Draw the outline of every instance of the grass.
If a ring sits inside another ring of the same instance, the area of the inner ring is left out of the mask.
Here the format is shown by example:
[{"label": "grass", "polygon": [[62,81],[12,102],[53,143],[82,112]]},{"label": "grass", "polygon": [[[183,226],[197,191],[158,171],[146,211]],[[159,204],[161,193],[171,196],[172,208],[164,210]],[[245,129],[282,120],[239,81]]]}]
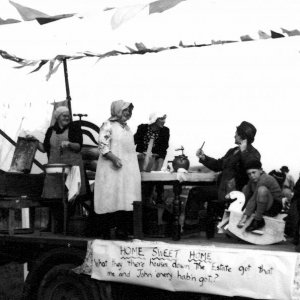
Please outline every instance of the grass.
[{"label": "grass", "polygon": [[21,298],[22,290],[24,281],[23,278],[23,265],[21,264],[13,263],[9,263],[9,264],[2,266],[0,266],[0,300],[20,300]]}]

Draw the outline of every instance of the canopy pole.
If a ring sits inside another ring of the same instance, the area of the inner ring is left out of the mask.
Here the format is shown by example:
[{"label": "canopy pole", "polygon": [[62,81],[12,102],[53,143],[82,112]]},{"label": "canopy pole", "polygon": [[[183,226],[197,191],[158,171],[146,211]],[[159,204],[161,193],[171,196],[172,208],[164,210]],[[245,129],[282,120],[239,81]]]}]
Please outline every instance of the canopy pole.
[{"label": "canopy pole", "polygon": [[65,81],[66,93],[66,97],[68,105],[68,108],[70,112],[70,117],[72,122],[72,113],[71,100],[69,84],[68,74],[67,63],[67,58],[65,58],[63,59],[64,73]]}]

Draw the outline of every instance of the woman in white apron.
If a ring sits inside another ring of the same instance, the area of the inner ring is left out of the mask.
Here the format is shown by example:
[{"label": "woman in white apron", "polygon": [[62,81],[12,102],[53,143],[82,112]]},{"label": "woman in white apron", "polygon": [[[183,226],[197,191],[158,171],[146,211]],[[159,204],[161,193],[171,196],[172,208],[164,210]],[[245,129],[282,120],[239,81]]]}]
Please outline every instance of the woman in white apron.
[{"label": "woman in white apron", "polygon": [[94,208],[96,213],[101,215],[104,238],[109,238],[109,233],[111,228],[116,227],[116,233],[118,238],[127,238],[128,234],[132,232],[133,218],[132,220],[133,201],[141,201],[141,179],[134,142],[133,135],[126,122],[131,118],[133,106],[131,103],[120,100],[113,102],[111,106],[111,117],[101,125],[99,136],[99,145],[100,155],[98,161],[95,180],[94,199]]},{"label": "woman in white apron", "polygon": [[[46,152],[48,157],[48,164],[68,164],[74,166],[79,166],[80,170],[81,185],[80,189],[79,196],[86,194],[86,179],[82,157],[80,152],[83,140],[80,126],[74,125],[74,123],[70,122],[70,113],[67,107],[62,106],[57,108],[54,114],[56,122],[53,126],[49,127],[46,133],[45,138],[43,143],[39,142],[38,149],[42,152]],[[46,174],[44,184],[43,194],[42,197],[46,199],[61,199],[62,195],[62,187],[61,178],[59,177]],[[55,217],[58,221],[62,222],[62,212],[61,201],[51,205],[49,204]]]},{"label": "woman in white apron", "polygon": [[[70,114],[68,108],[63,106],[64,107],[58,107],[54,113],[56,121],[54,125],[48,128],[43,143],[39,143],[38,149],[43,152],[47,152],[48,158],[48,164],[55,164],[62,163],[80,167],[81,184],[80,195],[86,194],[86,184],[85,175],[82,158],[80,152],[82,144],[82,133],[80,127],[73,124],[70,120]],[[43,197],[48,199],[59,198],[57,191],[61,191],[61,182],[58,177],[50,176],[46,176],[44,186]]]}]

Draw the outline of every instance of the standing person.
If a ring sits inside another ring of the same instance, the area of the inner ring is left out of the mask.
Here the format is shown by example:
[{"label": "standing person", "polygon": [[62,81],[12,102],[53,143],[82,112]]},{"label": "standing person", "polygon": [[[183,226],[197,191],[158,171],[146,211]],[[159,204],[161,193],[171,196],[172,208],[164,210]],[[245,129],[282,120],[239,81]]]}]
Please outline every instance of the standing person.
[{"label": "standing person", "polygon": [[[165,126],[167,115],[164,113],[155,112],[157,113],[151,113],[149,119],[149,124],[140,124],[137,129],[137,131],[134,136],[134,140],[136,145],[136,151],[139,153],[138,156],[141,171],[160,171],[163,165],[167,152],[169,145],[170,132],[168,127]],[[153,192],[154,187],[152,183],[148,183],[143,185],[143,196],[149,199],[145,201],[149,202]],[[156,202],[160,204],[163,200],[163,184],[155,184],[157,196]]]},{"label": "standing person", "polygon": [[[80,151],[82,146],[83,140],[82,134],[80,126],[70,121],[70,113],[68,107],[62,106],[56,109],[54,113],[55,123],[54,125],[49,127],[46,133],[43,143],[39,142],[38,145],[38,150],[44,153],[46,152],[48,157],[48,164],[67,164],[73,166],[79,166],[81,186],[80,187],[79,196],[84,196],[87,192],[87,181],[82,158]],[[50,174],[46,174],[44,184],[42,197],[46,200],[58,199],[62,197],[61,192],[61,178]],[[54,203],[51,200],[48,205],[55,220],[55,231],[60,231],[62,226],[63,216],[63,210],[61,206],[61,201]],[[50,221],[47,226],[44,230],[46,231],[50,230]]]},{"label": "standing person", "polygon": [[[185,227],[188,229],[199,225],[199,210],[203,203],[218,199],[218,205],[214,208],[208,205],[208,209],[216,209],[214,213],[220,216],[224,210],[224,206],[225,196],[233,190],[242,190],[243,186],[247,184],[248,178],[245,168],[245,162],[251,159],[255,159],[260,160],[260,154],[257,149],[252,146],[257,131],[254,125],[248,122],[244,121],[236,128],[234,139],[237,146],[228,150],[224,157],[217,159],[207,156],[203,150],[199,149],[196,154],[199,158],[199,162],[215,172],[221,172],[218,179],[218,186],[198,187],[192,189],[188,198],[185,211],[185,218],[186,216]],[[208,237],[212,236],[213,232],[207,232]],[[213,220],[207,220],[207,224],[213,222]]]},{"label": "standing person", "polygon": [[[167,153],[169,145],[169,141],[170,133],[169,128],[165,126],[167,115],[164,113],[152,113],[149,118],[149,124],[140,124],[137,129],[137,131],[134,136],[134,140],[136,145],[136,150],[141,158],[145,158],[148,148],[155,157],[155,160],[151,170],[156,171],[160,171]],[[151,149],[148,147],[151,141]]]},{"label": "standing person", "polygon": [[132,117],[133,104],[122,100],[118,100],[111,103],[111,116],[107,121],[102,124],[99,134],[99,147],[100,155],[98,161],[95,180],[94,199],[94,204],[95,212],[101,215],[102,224],[104,231],[104,238],[110,238],[110,229],[115,227],[117,238],[128,239],[128,234],[132,233],[133,219],[133,201],[141,201],[141,178],[138,165],[134,143],[133,135],[126,122]]},{"label": "standing person", "polygon": [[290,170],[289,169],[287,166],[282,166],[280,169],[282,173],[284,173],[286,177],[285,176],[285,180],[283,183],[282,191],[284,196],[291,200],[292,196],[293,196],[293,192],[295,184],[295,182],[293,176],[290,174],[289,173]]},{"label": "standing person", "polygon": [[245,211],[241,219],[237,225],[240,228],[244,227],[247,221],[254,212],[254,218],[251,223],[247,226],[245,230],[249,232],[260,229],[265,226],[265,222],[263,217],[264,213],[272,217],[273,217],[280,213],[282,209],[282,194],[280,186],[276,179],[272,176],[265,173],[262,169],[262,163],[258,160],[251,160],[246,163],[245,168],[249,177],[249,181],[247,185],[243,188],[243,192],[245,195],[246,202],[246,206]]},{"label": "standing person", "polygon": [[[56,109],[54,113],[55,120],[56,120],[54,125],[48,128],[43,143],[39,142],[38,145],[38,149],[42,152],[46,152],[48,157],[48,164],[68,164],[74,166],[79,166],[80,170],[81,184],[80,191],[80,195],[84,195],[86,192],[86,180],[82,157],[80,151],[82,146],[83,140],[81,129],[79,125],[76,125],[70,121],[70,113],[68,107],[62,106]],[[61,180],[55,176],[46,176],[44,185],[43,196],[45,198],[56,198],[55,194],[55,190],[61,190]]]}]

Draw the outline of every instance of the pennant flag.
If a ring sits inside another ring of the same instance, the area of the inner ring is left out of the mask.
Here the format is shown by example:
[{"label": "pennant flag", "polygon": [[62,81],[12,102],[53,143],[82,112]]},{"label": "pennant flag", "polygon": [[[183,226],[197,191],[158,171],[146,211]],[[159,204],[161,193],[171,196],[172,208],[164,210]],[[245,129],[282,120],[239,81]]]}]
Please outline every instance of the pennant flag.
[{"label": "pennant flag", "polygon": [[21,16],[24,21],[29,21],[34,20],[37,18],[46,18],[50,16],[46,14],[37,10],[23,6],[19,4],[12,1],[10,1],[10,5],[11,4],[16,8],[18,12]]},{"label": "pennant flag", "polygon": [[[58,69],[60,65],[62,62],[61,56],[58,56],[54,58],[55,59],[50,60],[49,67],[49,71],[47,75],[46,76],[46,80],[48,81],[50,79],[51,75],[55,73]],[[58,62],[58,63],[54,68],[54,65],[57,60]]]},{"label": "pennant flag", "polygon": [[271,38],[271,36],[264,32],[260,30],[259,29],[258,34],[260,39],[267,39]]},{"label": "pennant flag", "polygon": [[158,13],[164,12],[164,11],[169,9],[177,5],[181,2],[187,0],[157,0],[159,1],[151,2],[149,5],[149,14]]},{"label": "pennant flag", "polygon": [[33,73],[41,69],[41,67],[47,63],[49,61],[47,60],[42,60],[39,64],[39,66],[37,68],[30,72],[31,73]]},{"label": "pennant flag", "polygon": [[28,21],[37,20],[40,25],[41,25],[55,21],[65,18],[68,18],[74,16],[74,14],[63,14],[52,16],[46,14],[40,11],[27,7],[21,5],[12,1],[10,1],[10,5],[11,4],[16,8],[18,12],[21,16],[24,21]]},{"label": "pennant flag", "polygon": [[284,35],[271,30],[271,36],[273,39],[276,38],[280,38],[284,37]]},{"label": "pennant flag", "polygon": [[60,15],[50,16],[46,18],[44,17],[40,17],[36,18],[36,19],[40,25],[42,25],[55,21],[62,19],[71,17],[75,15],[76,14],[62,14]]},{"label": "pennant flag", "polygon": [[19,69],[24,67],[33,66],[34,66],[39,62],[35,60],[22,60],[24,61],[18,63],[20,64],[19,66],[15,66],[14,68]]},{"label": "pennant flag", "polygon": [[3,20],[5,19],[0,18],[0,25],[11,24],[15,23],[19,23],[21,21],[14,19],[10,19],[12,18],[7,19]]},{"label": "pennant flag", "polygon": [[255,39],[253,39],[248,35],[244,35],[240,37],[241,41],[252,41]]},{"label": "pennant flag", "polygon": [[115,29],[119,27],[120,25],[129,20],[135,16],[147,6],[147,4],[141,4],[143,5],[138,5],[128,6],[120,8],[117,9],[111,20],[111,25],[112,29]]},{"label": "pennant flag", "polygon": [[0,54],[3,59],[8,59],[18,63],[22,63],[24,60],[24,59],[17,57],[13,55],[11,55],[5,51],[1,50],[0,49]]},{"label": "pennant flag", "polygon": [[290,31],[283,28],[281,28],[283,33],[287,34],[289,36],[295,36],[300,35],[300,31],[296,29],[294,30],[290,30]]}]

